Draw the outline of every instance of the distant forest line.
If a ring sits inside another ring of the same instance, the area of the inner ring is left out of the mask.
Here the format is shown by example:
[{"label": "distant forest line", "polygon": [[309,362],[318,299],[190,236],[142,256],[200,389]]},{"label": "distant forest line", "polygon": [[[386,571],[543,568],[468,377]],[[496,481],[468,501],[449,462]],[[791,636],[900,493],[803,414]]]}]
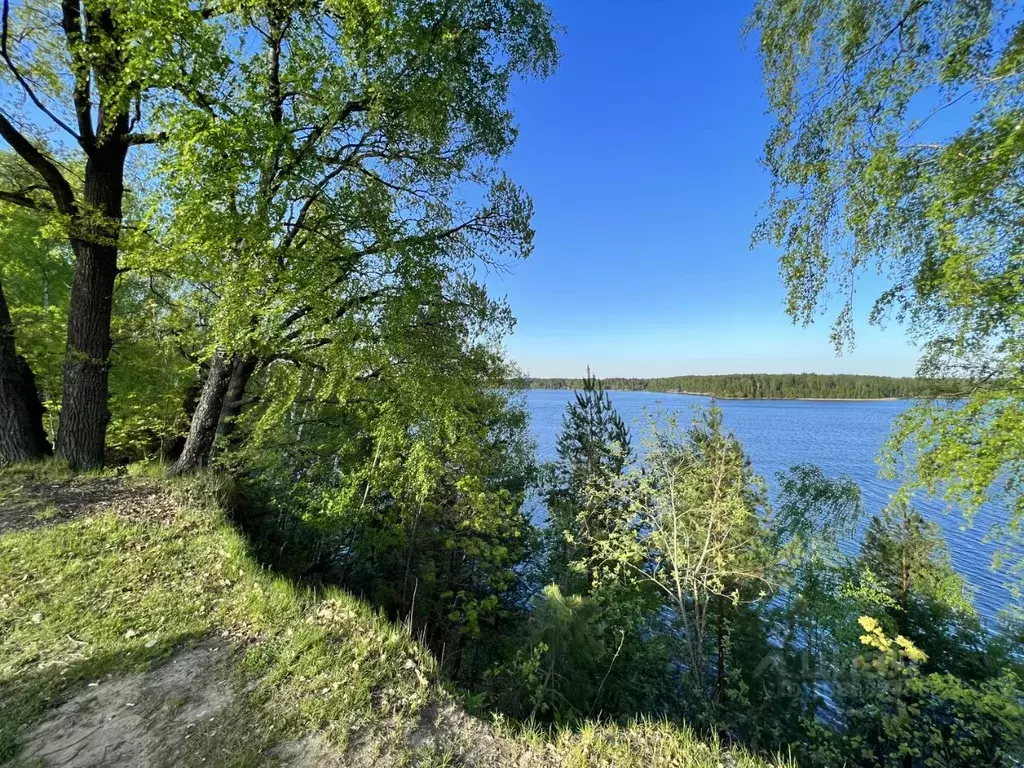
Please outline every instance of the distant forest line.
[{"label": "distant forest line", "polygon": [[[616,390],[698,394],[724,398],[759,399],[897,399],[942,396],[963,389],[957,382],[949,380],[845,374],[805,374],[749,374],[693,375],[657,378],[630,378],[614,377],[601,380],[606,389]],[[566,378],[530,378],[526,380],[530,389],[575,389],[582,385],[582,379]]]}]

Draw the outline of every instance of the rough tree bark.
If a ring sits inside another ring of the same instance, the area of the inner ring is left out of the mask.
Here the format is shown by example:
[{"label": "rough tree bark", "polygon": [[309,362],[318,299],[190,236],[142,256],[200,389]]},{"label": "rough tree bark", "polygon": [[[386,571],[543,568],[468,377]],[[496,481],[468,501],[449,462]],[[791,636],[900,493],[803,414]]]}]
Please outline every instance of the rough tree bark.
[{"label": "rough tree bark", "polygon": [[173,466],[171,472],[177,475],[193,472],[207,465],[211,457],[213,445],[216,436],[218,423],[230,381],[233,364],[228,360],[224,351],[218,348],[211,359],[208,375],[191,421],[189,433],[181,454]]},{"label": "rough tree bark", "polygon": [[230,436],[235,427],[235,422],[243,407],[247,386],[259,363],[259,358],[253,355],[236,355],[233,359],[230,379],[220,414],[216,433],[219,438],[225,439]]},{"label": "rough tree bark", "polygon": [[[75,238],[72,242],[76,259],[76,267],[70,297],[66,354],[63,373],[63,396],[56,445],[56,455],[75,469],[102,466],[106,431],[110,416],[108,408],[108,378],[111,343],[110,332],[113,293],[117,272],[117,243],[120,227],[124,194],[124,168],[128,145],[118,139],[112,146],[108,143],[94,150],[86,164],[84,195],[85,206],[102,217],[102,224],[87,238]],[[122,116],[122,130],[127,132],[127,118]]]},{"label": "rough tree bark", "polygon": [[14,328],[1,283],[0,286],[0,466],[39,460],[51,452],[43,425],[44,408],[39,400],[33,372],[24,357],[17,354]]},{"label": "rough tree bark", "polygon": [[[117,271],[118,238],[121,232],[125,161],[131,145],[152,142],[157,138],[132,133],[133,122],[124,90],[135,86],[124,81],[126,63],[122,57],[121,34],[109,9],[101,7],[88,14],[81,0],[62,0],[60,21],[71,66],[72,87],[67,90],[75,120],[72,128],[40,105],[40,110],[73,136],[86,157],[84,180],[80,198],[46,148],[26,135],[0,112],[0,136],[40,177],[53,197],[53,209],[69,221],[69,242],[76,259],[70,302],[62,401],[55,453],[74,469],[102,466],[108,411],[108,377],[112,297]],[[23,77],[7,46],[8,16],[5,12],[0,30],[2,57],[10,75],[25,89],[27,95],[36,102],[32,84]],[[40,207],[36,200],[17,195],[6,198],[28,207]]]}]

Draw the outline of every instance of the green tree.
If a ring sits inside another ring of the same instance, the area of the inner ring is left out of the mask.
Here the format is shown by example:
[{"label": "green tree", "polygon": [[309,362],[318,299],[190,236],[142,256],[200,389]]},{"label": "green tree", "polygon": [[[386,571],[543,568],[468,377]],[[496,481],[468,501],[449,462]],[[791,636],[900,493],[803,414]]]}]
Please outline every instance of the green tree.
[{"label": "green tree", "polygon": [[[143,245],[154,245],[141,242],[122,256],[122,268],[113,287],[111,329],[112,347],[109,383],[111,421],[106,434],[107,456],[119,461],[156,455],[179,435],[185,415],[186,389],[194,366],[177,343],[190,318],[181,317],[172,298],[177,286],[157,271],[141,271]],[[41,427],[53,434],[62,393],[62,372],[66,349],[64,339],[75,266],[73,253],[59,228],[55,228],[45,212],[0,202],[0,275],[19,344],[36,381],[31,398],[46,404],[46,415]]]},{"label": "green tree", "polygon": [[984,675],[985,645],[979,619],[970,601],[966,584],[952,566],[947,547],[937,524],[926,520],[907,502],[898,499],[872,520],[865,532],[857,565],[863,583],[876,593],[879,605],[874,614],[881,618],[885,629],[909,639],[928,656],[927,670],[949,672],[965,678],[976,678]]},{"label": "green tree", "polygon": [[187,472],[210,461],[218,423],[223,435],[236,420],[254,372],[316,356],[319,364],[329,363],[322,350],[342,351],[375,342],[386,315],[408,316],[417,299],[425,314],[458,312],[495,318],[508,312],[501,303],[489,301],[471,275],[475,268],[526,256],[532,248],[531,201],[503,175],[497,163],[516,139],[506,95],[514,77],[546,74],[557,60],[548,10],[534,0],[363,4],[334,0],[274,4],[248,14],[225,77],[214,91],[193,91],[166,105],[160,116],[169,139],[157,179],[172,203],[157,212],[155,225],[170,249],[169,267],[193,288],[190,299],[202,321],[197,339],[209,371],[176,472]]},{"label": "green tree", "polygon": [[535,720],[540,713],[555,712],[564,715],[586,716],[598,692],[599,674],[595,668],[604,654],[604,631],[599,621],[600,609],[597,603],[583,596],[576,595],[564,596],[557,585],[548,585],[530,616],[532,648],[539,649],[539,678],[531,695],[532,705],[528,719]]},{"label": "green tree", "polygon": [[[701,376],[680,376],[648,379],[628,378],[612,378],[603,380],[602,385],[609,390],[675,392],[707,395],[718,397],[764,399],[808,398],[813,399],[878,399],[935,396],[958,391],[963,382],[916,378],[838,374],[806,374],[732,374]],[[534,388],[579,388],[583,381],[561,379],[529,379],[529,385]]]},{"label": "green tree", "polygon": [[[0,190],[0,198],[9,203],[46,211],[63,232],[75,257],[75,271],[70,291],[60,417],[55,454],[74,468],[96,467],[103,463],[108,407],[112,304],[123,228],[127,160],[130,148],[155,142],[161,137],[147,130],[151,107],[157,95],[191,80],[204,81],[220,63],[216,53],[225,28],[209,20],[213,11],[182,4],[66,0],[60,3],[4,2],[0,25],[0,56],[2,60],[0,136],[35,174],[31,181]],[[43,138],[52,130],[61,137],[56,151]],[[80,178],[67,168],[81,168]],[[42,200],[37,191],[48,193]]]},{"label": "green tree", "polygon": [[601,382],[589,370],[565,411],[561,429],[556,440],[557,460],[550,469],[552,475],[545,493],[549,520],[548,525],[552,537],[551,576],[572,592],[588,592],[593,578],[591,560],[595,543],[606,537],[621,513],[621,499],[608,491],[613,487],[619,492],[620,476],[632,456],[629,431],[614,407]]},{"label": "green tree", "polygon": [[[460,311],[447,321],[411,332],[404,317],[380,345],[365,345],[352,358],[343,358],[344,347],[321,351],[333,370],[314,365],[272,365],[252,391],[259,400],[243,413],[239,431],[247,437],[220,459],[223,467],[246,479],[254,498],[245,515],[269,561],[299,577],[335,580],[411,626],[418,636],[443,657],[445,671],[457,679],[475,680],[493,661],[492,653],[513,614],[521,617],[526,592],[520,567],[535,546],[534,534],[522,505],[534,463],[522,407],[507,388],[508,366],[491,347],[466,344],[466,319]],[[359,378],[346,368],[381,370],[379,377]]]},{"label": "green tree", "polygon": [[681,434],[672,417],[666,429],[653,424],[644,466],[629,473],[619,488],[626,503],[610,536],[595,542],[594,562],[600,565],[602,579],[614,581],[629,579],[656,589],[674,618],[686,676],[690,715],[720,726],[717,713],[725,706],[734,660],[729,659],[730,633],[743,608],[761,598],[770,585],[770,560],[764,523],[767,512],[764,484],[753,473],[740,444],[733,435],[724,431],[721,410],[698,410],[689,428]]},{"label": "green tree", "polygon": [[778,646],[760,659],[753,659],[761,684],[768,687],[771,710],[765,719],[774,723],[778,746],[799,741],[805,736],[804,723],[815,722],[829,711],[828,689],[822,683],[832,678],[843,644],[851,639],[847,629],[853,609],[845,588],[850,578],[850,565],[840,546],[854,536],[863,513],[860,489],[849,477],[830,478],[816,465],[797,465],[778,475],[779,489],[770,525],[769,548],[777,556],[772,578],[778,583],[778,598],[765,608],[764,620],[770,624]]},{"label": "green tree", "polygon": [[765,161],[774,181],[767,214],[754,237],[781,248],[780,266],[788,291],[788,313],[797,321],[810,322],[833,296],[841,302],[832,333],[838,348],[851,343],[858,276],[878,271],[888,284],[872,305],[871,321],[901,320],[922,345],[921,375],[953,377],[961,381],[956,403],[924,402],[899,419],[887,448],[891,473],[907,457],[905,483],[943,496],[970,516],[984,501],[1001,495],[1010,513],[1005,532],[1017,535],[1024,515],[1021,386],[1024,328],[1020,216],[1024,149],[1019,128],[1024,101],[1024,27],[1012,2],[762,0],[756,6],[749,26],[757,33],[771,113],[777,121],[766,144]]},{"label": "green tree", "polygon": [[1024,711],[1019,698],[1019,680],[1010,672],[977,684],[966,683],[954,675],[923,671],[929,657],[905,636],[889,637],[874,617],[860,617],[862,650],[856,660],[854,677],[835,691],[846,722],[844,729],[837,731],[820,726],[811,729],[808,747],[813,765],[907,768],[966,768],[979,765],[1008,767],[1018,764],[1024,747]]}]

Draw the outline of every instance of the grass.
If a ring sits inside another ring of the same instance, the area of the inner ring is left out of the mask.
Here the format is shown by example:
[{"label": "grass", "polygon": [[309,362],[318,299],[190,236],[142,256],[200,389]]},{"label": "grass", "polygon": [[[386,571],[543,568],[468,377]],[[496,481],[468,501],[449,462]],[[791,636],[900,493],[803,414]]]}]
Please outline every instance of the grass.
[{"label": "grass", "polygon": [[52,504],[45,504],[34,516],[38,521],[43,522],[54,519],[59,515],[59,508]]},{"label": "grass", "polygon": [[[436,661],[405,630],[341,589],[313,592],[263,570],[252,558],[245,541],[226,520],[216,500],[220,489],[214,477],[172,482],[142,470],[137,478],[174,497],[172,516],[122,516],[116,508],[92,512],[73,520],[9,533],[0,537],[0,764],[16,755],[20,735],[61,697],[107,675],[145,670],[183,646],[213,635],[230,638],[235,649],[231,684],[237,692],[227,726],[198,735],[191,753],[198,763],[207,754],[231,755],[215,764],[243,766],[265,764],[271,746],[313,732],[334,750],[359,749],[368,765],[383,754],[395,765],[444,766],[490,764],[588,766],[763,766],[767,763],[702,740],[687,729],[651,721],[624,727],[586,725],[550,735],[501,723],[489,728],[461,714],[436,678]],[[24,469],[0,471],[0,510],[40,476]],[[446,717],[449,722],[428,740],[411,735]],[[52,502],[41,502],[39,517],[58,517]],[[50,468],[38,470],[50,481],[60,482],[60,473]]]},{"label": "grass", "polygon": [[18,731],[38,716],[49,701],[67,689],[110,672],[141,670],[179,645],[217,631],[230,633],[243,646],[241,670],[261,682],[254,697],[273,704],[273,719],[287,724],[292,732],[320,728],[336,743],[343,744],[349,731],[384,712],[412,714],[425,703],[433,660],[401,629],[340,589],[314,595],[260,569],[248,555],[246,543],[225,521],[219,508],[193,503],[181,506],[171,526],[126,520],[112,511],[60,525],[7,534],[0,552],[0,761],[13,755]]}]

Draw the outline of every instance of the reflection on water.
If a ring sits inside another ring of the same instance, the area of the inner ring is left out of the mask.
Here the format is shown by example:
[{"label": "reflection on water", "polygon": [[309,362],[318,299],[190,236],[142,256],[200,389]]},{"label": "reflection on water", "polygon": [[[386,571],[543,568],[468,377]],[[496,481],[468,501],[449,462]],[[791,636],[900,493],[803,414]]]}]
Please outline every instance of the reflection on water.
[{"label": "reflection on water", "polygon": [[[726,425],[742,442],[756,470],[774,488],[776,474],[798,463],[815,463],[831,476],[847,474],[859,484],[867,514],[877,513],[887,503],[897,484],[880,478],[875,460],[895,416],[910,406],[907,401],[847,402],[840,401],[752,400],[720,400]],[[993,507],[982,508],[970,528],[957,510],[947,513],[943,502],[917,497],[914,504],[926,516],[937,521],[943,527],[955,566],[976,590],[975,603],[984,616],[992,616],[1012,599],[1002,577],[990,569],[995,546],[982,541],[1001,511]],[[618,391],[609,393],[618,412],[631,428],[634,446],[639,447],[648,414],[677,412],[686,420],[692,406],[709,404],[705,397],[659,393]],[[541,462],[555,458],[555,443],[565,407],[573,393],[559,390],[530,390],[527,395],[532,430]],[[845,549],[855,549],[855,542],[850,542]]]}]

